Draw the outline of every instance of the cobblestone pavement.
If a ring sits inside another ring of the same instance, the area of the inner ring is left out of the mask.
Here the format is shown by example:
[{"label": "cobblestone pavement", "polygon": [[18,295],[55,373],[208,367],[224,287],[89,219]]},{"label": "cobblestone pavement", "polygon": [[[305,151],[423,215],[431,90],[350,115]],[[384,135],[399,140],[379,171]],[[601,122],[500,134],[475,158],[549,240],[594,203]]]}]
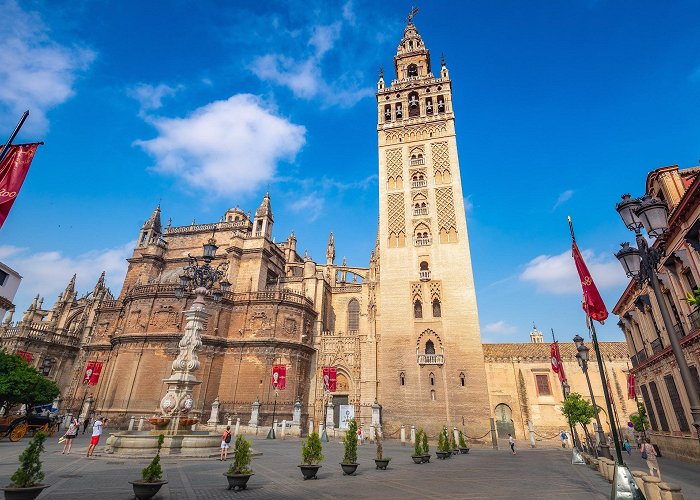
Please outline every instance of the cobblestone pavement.
[{"label": "cobblestone pavement", "polygon": [[[508,450],[474,449],[467,455],[461,455],[439,462],[434,455],[429,464],[416,465],[410,460],[411,448],[394,441],[385,442],[385,455],[393,457],[387,471],[376,470],[374,466],[375,447],[369,443],[359,447],[359,470],[354,477],[343,476],[339,463],[343,453],[341,442],[324,443],[324,459],[318,481],[303,481],[297,465],[300,460],[300,442],[296,439],[268,441],[257,437],[253,439],[254,450],[263,454],[255,457],[251,465],[255,473],[246,491],[236,493],[226,489],[227,482],[223,474],[228,466],[215,459],[181,459],[165,456],[161,460],[167,483],[155,499],[209,499],[248,498],[300,499],[371,498],[394,499],[422,498],[519,499],[603,499],[609,496],[610,486],[599,474],[584,466],[571,466],[569,451],[546,449],[522,449],[514,457]],[[134,498],[128,481],[140,478],[140,471],[149,460],[104,456],[88,459],[84,456],[89,437],[81,435],[77,438],[71,455],[62,455],[56,438],[49,438],[43,459],[46,482],[51,485],[39,498],[72,499],[121,499]],[[19,443],[0,442],[0,476],[6,485],[18,464],[17,457],[27,443],[26,439]]]}]

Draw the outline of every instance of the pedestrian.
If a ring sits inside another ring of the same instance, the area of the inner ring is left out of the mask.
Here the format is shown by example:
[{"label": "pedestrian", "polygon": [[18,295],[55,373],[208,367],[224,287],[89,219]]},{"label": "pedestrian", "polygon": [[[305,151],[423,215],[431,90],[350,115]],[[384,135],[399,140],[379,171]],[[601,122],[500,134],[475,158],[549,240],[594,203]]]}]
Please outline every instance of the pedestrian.
[{"label": "pedestrian", "polygon": [[642,444],[643,443],[641,435],[637,437],[637,442],[638,450],[641,450]]},{"label": "pedestrian", "polygon": [[83,422],[83,429],[82,434],[84,435],[88,426],[89,426],[90,418],[87,416],[86,416]]},{"label": "pedestrian", "polygon": [[624,441],[623,446],[630,457],[631,455],[631,446],[629,440],[626,438]]},{"label": "pedestrian", "polygon": [[357,431],[357,433],[358,445],[362,445],[363,437],[362,432],[362,428],[358,428]]},{"label": "pedestrian", "polygon": [[515,448],[515,440],[513,436],[509,433],[508,436],[508,441],[513,455],[517,454],[516,453]]},{"label": "pedestrian", "polygon": [[222,436],[220,456],[220,460],[223,461],[227,460],[227,456],[230,446],[231,438],[232,438],[230,430],[230,426],[227,426]]},{"label": "pedestrian", "polygon": [[567,442],[568,438],[566,433],[562,429],[561,434],[562,448],[566,448],[567,446]]},{"label": "pedestrian", "polygon": [[68,428],[63,436],[65,442],[62,454],[69,454],[72,446],[73,439],[77,436],[80,426],[77,418],[72,418]]},{"label": "pedestrian", "polygon": [[93,422],[92,435],[91,440],[89,446],[87,450],[87,457],[91,457],[98,443],[99,443],[100,437],[103,431],[103,424],[102,417],[98,416],[96,420]]},{"label": "pedestrian", "polygon": [[645,442],[641,448],[641,458],[645,460],[649,469],[651,475],[660,478],[660,472],[659,465],[657,459],[657,454],[653,445],[650,444],[650,438],[646,438]]}]

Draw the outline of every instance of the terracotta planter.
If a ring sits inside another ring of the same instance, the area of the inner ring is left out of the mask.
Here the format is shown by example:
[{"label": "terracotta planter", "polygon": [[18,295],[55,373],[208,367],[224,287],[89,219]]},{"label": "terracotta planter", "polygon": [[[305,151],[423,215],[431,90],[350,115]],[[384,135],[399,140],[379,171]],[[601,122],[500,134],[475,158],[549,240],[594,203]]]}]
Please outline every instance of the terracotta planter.
[{"label": "terracotta planter", "polygon": [[[377,469],[386,470],[390,459],[375,459],[376,470]],[[414,457],[414,462],[415,462],[415,458]],[[416,462],[416,463],[420,463],[421,462]]]},{"label": "terracotta planter", "polygon": [[446,451],[438,451],[436,452],[438,459],[444,460],[450,456],[451,456],[451,452],[450,451],[444,452]]},{"label": "terracotta planter", "polygon": [[49,487],[49,485],[39,484],[31,487],[21,488],[14,488],[10,487],[2,488],[4,492],[4,498],[8,500],[33,500],[39,496],[44,489]]},{"label": "terracotta planter", "polygon": [[167,427],[171,420],[170,418],[166,417],[161,417],[153,416],[148,419],[148,422],[152,424],[155,427],[159,429],[163,429],[163,428]]},{"label": "terracotta planter", "polygon": [[298,466],[301,470],[304,480],[311,479],[318,479],[317,474],[318,470],[323,466],[319,465],[310,465],[304,464]]},{"label": "terracotta planter", "polygon": [[228,488],[229,490],[233,489],[235,491],[245,490],[247,486],[247,482],[254,473],[247,474],[223,474],[227,477],[229,485]]},{"label": "terracotta planter", "polygon": [[422,455],[413,455],[412,458],[414,462],[414,463],[419,464],[424,463],[424,456]]},{"label": "terracotta planter", "polygon": [[140,500],[148,500],[155,496],[164,484],[168,484],[168,481],[146,482],[139,480],[137,481],[130,481],[133,487],[135,497]]},{"label": "terracotta planter", "polygon": [[357,463],[350,464],[340,463],[344,475],[354,475],[359,464]]},{"label": "terracotta planter", "polygon": [[179,419],[179,425],[183,427],[190,427],[195,424],[198,423],[198,418],[184,418],[184,417]]},{"label": "terracotta planter", "polygon": [[460,454],[468,454],[470,449],[468,448],[461,448],[460,446],[459,450]]}]

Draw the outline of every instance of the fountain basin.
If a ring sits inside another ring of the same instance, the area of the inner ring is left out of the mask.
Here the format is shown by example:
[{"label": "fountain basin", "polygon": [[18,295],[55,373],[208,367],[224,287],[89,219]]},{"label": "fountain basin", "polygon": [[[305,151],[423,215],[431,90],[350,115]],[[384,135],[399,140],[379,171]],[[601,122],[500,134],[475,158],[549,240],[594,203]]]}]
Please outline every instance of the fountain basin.
[{"label": "fountain basin", "polygon": [[141,458],[152,457],[156,453],[159,434],[164,434],[164,440],[161,450],[161,456],[167,456],[174,455],[182,457],[191,457],[195,458],[212,457],[219,456],[220,450],[221,436],[217,433],[212,433],[205,431],[180,430],[174,433],[155,431],[123,431],[111,433],[105,443],[105,453],[126,457]]}]

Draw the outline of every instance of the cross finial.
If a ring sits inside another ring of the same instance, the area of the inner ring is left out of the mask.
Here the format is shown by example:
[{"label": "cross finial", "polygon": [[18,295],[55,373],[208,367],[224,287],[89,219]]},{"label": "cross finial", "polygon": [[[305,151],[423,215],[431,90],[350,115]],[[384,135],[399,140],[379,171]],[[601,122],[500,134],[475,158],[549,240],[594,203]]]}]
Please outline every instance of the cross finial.
[{"label": "cross finial", "polygon": [[384,74],[383,66],[380,66],[379,71],[379,77],[382,78],[383,78]]},{"label": "cross finial", "polygon": [[414,6],[407,16],[407,22],[408,24],[412,24],[412,19],[415,17],[419,10],[418,8]]}]

